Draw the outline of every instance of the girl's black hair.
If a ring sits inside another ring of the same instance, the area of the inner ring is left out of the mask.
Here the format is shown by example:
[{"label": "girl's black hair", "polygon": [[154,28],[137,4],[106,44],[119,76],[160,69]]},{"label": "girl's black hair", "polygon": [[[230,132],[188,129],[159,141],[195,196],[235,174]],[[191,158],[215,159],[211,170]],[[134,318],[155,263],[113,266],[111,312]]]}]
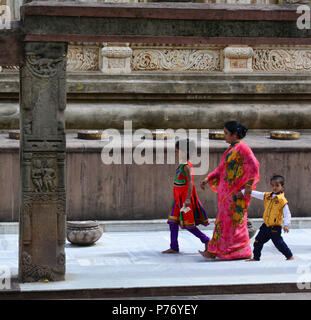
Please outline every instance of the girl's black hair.
[{"label": "girl's black hair", "polygon": [[243,139],[245,137],[248,130],[248,128],[240,123],[236,121],[228,121],[230,122],[226,122],[224,126],[225,126],[226,129],[232,133],[232,134],[237,133],[237,135],[239,139]]},{"label": "girl's black hair", "polygon": [[194,141],[189,139],[190,138],[185,138],[187,139],[181,139],[176,141],[175,146],[175,148],[184,152],[187,154],[187,159],[188,161],[191,155],[192,155],[194,151],[196,146]]},{"label": "girl's black hair", "polygon": [[272,181],[278,181],[283,187],[285,184],[285,178],[283,176],[279,175],[275,175],[270,179],[270,183]]}]

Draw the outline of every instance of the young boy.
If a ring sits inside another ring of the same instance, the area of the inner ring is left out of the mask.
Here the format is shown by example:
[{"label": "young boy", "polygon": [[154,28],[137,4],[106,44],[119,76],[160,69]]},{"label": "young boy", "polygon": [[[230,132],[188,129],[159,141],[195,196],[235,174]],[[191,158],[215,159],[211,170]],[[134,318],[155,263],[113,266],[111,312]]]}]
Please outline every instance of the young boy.
[{"label": "young boy", "polygon": [[288,202],[284,195],[285,180],[283,176],[276,175],[271,178],[270,183],[273,192],[260,192],[252,190],[250,185],[246,185],[245,190],[242,190],[242,193],[249,194],[253,197],[264,201],[264,209],[263,218],[264,222],[260,228],[254,243],[253,258],[249,261],[259,261],[264,243],[268,242],[270,238],[278,250],[289,260],[293,260],[294,258],[292,253],[284,241],[281,235],[282,224],[284,219],[284,225],[283,230],[288,234],[291,215],[288,205]]}]

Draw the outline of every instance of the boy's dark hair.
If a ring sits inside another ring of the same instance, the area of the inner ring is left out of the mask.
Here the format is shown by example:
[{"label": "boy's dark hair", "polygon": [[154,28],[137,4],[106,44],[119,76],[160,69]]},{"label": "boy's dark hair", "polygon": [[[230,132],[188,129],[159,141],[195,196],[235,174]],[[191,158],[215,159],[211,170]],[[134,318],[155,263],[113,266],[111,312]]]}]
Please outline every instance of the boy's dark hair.
[{"label": "boy's dark hair", "polygon": [[190,138],[185,138],[187,139],[181,139],[176,141],[175,146],[175,148],[186,153],[187,155],[187,159],[188,161],[191,155],[192,155],[194,151],[196,146],[194,141],[189,139]]},{"label": "boy's dark hair", "polygon": [[237,135],[239,139],[243,139],[245,137],[248,130],[248,128],[240,123],[236,121],[227,121],[224,126],[227,130],[231,132],[231,134],[237,133]]},{"label": "boy's dark hair", "polygon": [[270,179],[270,183],[272,181],[278,181],[283,187],[285,184],[285,178],[283,176],[279,175],[275,175]]}]

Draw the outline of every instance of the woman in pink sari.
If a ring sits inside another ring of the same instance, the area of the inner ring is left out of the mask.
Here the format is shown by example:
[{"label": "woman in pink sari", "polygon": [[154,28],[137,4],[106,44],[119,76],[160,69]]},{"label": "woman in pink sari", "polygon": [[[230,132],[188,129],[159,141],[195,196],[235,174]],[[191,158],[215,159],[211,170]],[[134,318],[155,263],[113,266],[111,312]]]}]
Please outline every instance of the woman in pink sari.
[{"label": "woman in pink sari", "polygon": [[199,251],[201,255],[207,258],[218,258],[227,260],[240,259],[245,259],[252,256],[247,225],[247,210],[250,200],[250,195],[243,196],[240,192],[247,185],[251,185],[254,190],[259,178],[259,163],[252,151],[245,143],[240,140],[246,136],[247,128],[235,121],[226,122],[224,129],[225,139],[230,145],[224,153],[219,166],[204,179],[201,183],[201,188],[204,189],[207,182],[213,191],[218,193],[218,211],[215,222],[215,226],[212,239],[208,242],[208,248],[205,252]]}]

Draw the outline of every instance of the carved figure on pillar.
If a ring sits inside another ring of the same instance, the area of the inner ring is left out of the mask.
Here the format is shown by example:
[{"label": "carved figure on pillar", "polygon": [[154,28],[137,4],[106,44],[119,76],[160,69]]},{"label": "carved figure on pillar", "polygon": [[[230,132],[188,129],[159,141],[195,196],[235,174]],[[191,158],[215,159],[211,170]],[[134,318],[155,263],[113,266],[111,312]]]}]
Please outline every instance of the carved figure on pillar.
[{"label": "carved figure on pillar", "polygon": [[56,179],[55,171],[53,168],[53,161],[50,159],[46,161],[46,165],[44,169],[43,170],[43,184],[46,191],[51,192],[55,191],[55,177]]},{"label": "carved figure on pillar", "polygon": [[36,192],[42,192],[43,187],[42,174],[41,161],[39,160],[34,160],[31,174],[33,184]]}]

